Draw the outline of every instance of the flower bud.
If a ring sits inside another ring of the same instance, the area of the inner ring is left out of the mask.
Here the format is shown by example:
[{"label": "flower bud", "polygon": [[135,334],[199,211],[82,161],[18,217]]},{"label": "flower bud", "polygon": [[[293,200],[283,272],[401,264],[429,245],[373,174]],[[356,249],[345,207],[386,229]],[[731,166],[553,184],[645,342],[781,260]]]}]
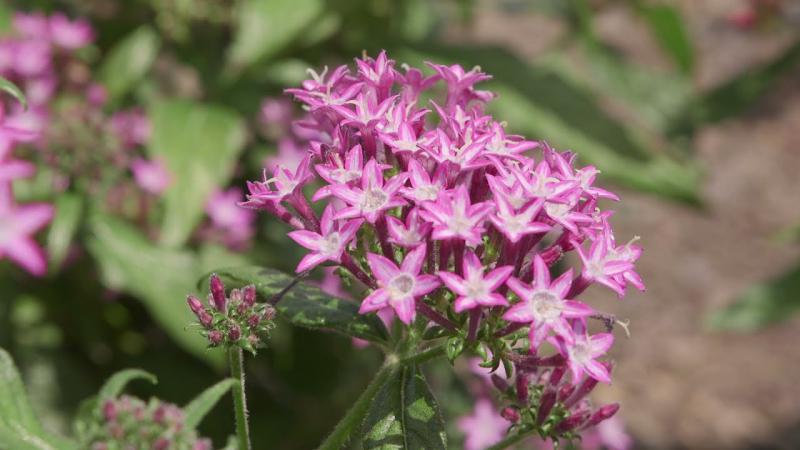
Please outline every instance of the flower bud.
[{"label": "flower bud", "polygon": [[573,414],[565,419],[561,422],[555,427],[555,431],[560,434],[568,432],[575,429],[584,423],[588,419],[589,415],[589,411],[582,410]]},{"label": "flower bud", "polygon": [[253,328],[257,327],[260,321],[260,317],[257,315],[253,315],[249,317],[247,322],[249,327]]},{"label": "flower bud", "polygon": [[117,416],[117,412],[115,404],[110,399],[104,403],[103,408],[103,416],[105,420],[111,422],[116,420]]},{"label": "flower bud", "polygon": [[591,377],[586,377],[580,385],[576,388],[574,392],[565,402],[565,407],[570,408],[587,395],[593,390],[598,383],[598,381]]},{"label": "flower bud", "polygon": [[608,419],[612,417],[616,414],[620,407],[619,403],[611,403],[603,406],[597,409],[592,415],[584,426],[584,428],[595,426],[603,421]]},{"label": "flower bud", "polygon": [[510,407],[505,407],[501,412],[501,416],[508,421],[512,423],[518,423],[520,419],[520,415],[518,410],[514,408]]},{"label": "flower bud", "polygon": [[524,405],[528,403],[529,395],[529,375],[523,372],[519,372],[517,376],[516,382],[517,396],[519,402]]},{"label": "flower bud", "polygon": [[540,402],[539,408],[538,408],[536,421],[537,425],[543,424],[550,414],[555,404],[556,400],[556,394],[555,390],[551,389],[547,389],[542,396]]},{"label": "flower bud", "polygon": [[240,339],[241,335],[241,331],[238,325],[233,325],[235,326],[232,326],[228,333],[228,339],[233,342],[237,341]]},{"label": "flower bud", "polygon": [[220,278],[216,274],[212,274],[209,282],[211,294],[215,307],[219,312],[226,313],[226,298],[223,284]]},{"label": "flower bud", "polygon": [[493,384],[496,388],[502,392],[504,392],[508,390],[509,389],[509,385],[507,381],[501,377],[496,374],[492,374],[490,378]]},{"label": "flower bud", "polygon": [[223,336],[221,332],[217,330],[213,330],[208,333],[208,339],[212,346],[217,346],[222,343],[223,339]]},{"label": "flower bud", "polygon": [[243,301],[248,307],[252,307],[255,303],[256,299],[256,289],[254,285],[248,285],[243,288]]},{"label": "flower bud", "polygon": [[237,304],[241,303],[243,298],[243,297],[242,293],[240,289],[232,289],[229,295],[229,299],[232,303]]},{"label": "flower bud", "polygon": [[167,450],[170,448],[171,444],[170,440],[164,437],[159,437],[153,445],[153,450]]},{"label": "flower bud", "polygon": [[275,315],[275,309],[270,305],[266,305],[264,310],[263,317],[265,321],[270,321],[274,319]]},{"label": "flower bud", "polygon": [[201,324],[206,328],[210,328],[213,322],[213,317],[206,311],[202,311],[198,318]]},{"label": "flower bud", "polygon": [[199,319],[202,312],[205,312],[205,309],[199,299],[193,295],[189,295],[187,298],[187,303],[191,310]]}]

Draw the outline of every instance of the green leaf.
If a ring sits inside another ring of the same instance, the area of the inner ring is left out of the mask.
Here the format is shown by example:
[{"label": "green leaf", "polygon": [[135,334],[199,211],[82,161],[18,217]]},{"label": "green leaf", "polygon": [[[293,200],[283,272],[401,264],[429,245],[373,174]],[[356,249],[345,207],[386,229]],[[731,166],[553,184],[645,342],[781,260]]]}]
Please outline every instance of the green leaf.
[{"label": "green leaf", "polygon": [[27,101],[25,96],[21,90],[13,83],[6,79],[0,76],[0,90],[4,91],[14,97],[23,107],[27,109]]},{"label": "green leaf", "polygon": [[178,247],[184,244],[203,217],[205,203],[212,192],[230,179],[238,156],[243,148],[246,136],[243,122],[235,112],[216,106],[186,101],[167,101],[156,105],[150,112],[153,129],[152,138],[148,149],[150,156],[163,158],[173,181],[164,195],[165,209],[161,238],[162,242],[170,246]]},{"label": "green leaf", "polygon": [[207,341],[185,328],[195,320],[185,303],[186,295],[195,291],[195,281],[212,267],[221,264],[237,264],[240,260],[218,250],[213,257],[205,257],[209,250],[205,250],[199,254],[186,250],[164,248],[156,246],[132,226],[116,218],[96,214],[90,217],[91,236],[87,239],[87,247],[99,264],[103,281],[108,286],[131,294],[139,298],[165,331],[186,350],[218,367],[224,363],[224,354],[206,350]]},{"label": "green leaf", "polygon": [[118,397],[130,382],[137,379],[143,379],[153,384],[157,384],[157,379],[155,375],[140,369],[125,369],[115,373],[106,381],[98,393],[98,406],[107,401]]},{"label": "green leaf", "polygon": [[[330,296],[317,287],[301,282],[288,291],[276,306],[277,312],[294,325],[313,329],[332,330],[346,335],[372,341],[387,341],[388,333],[382,323],[374,314],[362,315],[357,312],[359,308],[356,303]],[[295,278],[273,269],[252,266],[248,267],[224,269],[216,271],[227,287],[239,287],[253,283],[262,299],[267,300],[281,291],[293,281]],[[206,278],[200,282],[206,284]]]},{"label": "green leaf", "polygon": [[446,353],[447,357],[451,364],[453,364],[456,358],[463,352],[464,348],[464,339],[459,336],[454,336],[449,338],[446,343]]},{"label": "green leaf", "polygon": [[800,310],[800,264],[785,273],[770,281],[752,286],[748,291],[729,307],[710,316],[709,323],[711,327],[719,330],[736,331],[752,331],[787,320]]},{"label": "green leaf", "polygon": [[184,422],[187,427],[192,428],[196,428],[208,413],[216,404],[235,384],[237,380],[229,378],[219,382],[205,390],[184,407],[185,418]]},{"label": "green leaf", "polygon": [[277,54],[297,39],[306,34],[309,28],[322,12],[324,3],[320,0],[246,0],[241,2],[237,15],[237,28],[233,42],[228,52],[228,64],[234,71],[238,71],[257,62],[265,60]]},{"label": "green leaf", "polygon": [[49,256],[50,266],[50,271],[54,272],[58,270],[65,257],[82,218],[83,208],[83,198],[75,194],[65,193],[58,197],[55,202],[55,216],[50,225],[47,237],[47,252]]},{"label": "green leaf", "polygon": [[72,449],[77,448],[74,444],[64,439],[46,432],[35,414],[28,398],[26,390],[19,373],[11,357],[5,350],[0,348],[0,448],[6,449],[21,450],[33,449],[40,450]]},{"label": "green leaf", "polygon": [[741,74],[697,97],[695,101],[689,104],[681,114],[676,115],[676,119],[668,131],[672,135],[687,135],[693,133],[696,129],[705,124],[718,122],[742,113],[764,95],[777,80],[798,66],[800,62],[800,41],[793,44],[772,61]]},{"label": "green leaf", "polygon": [[118,100],[130,91],[149,71],[158,53],[161,42],[158,34],[148,25],[144,25],[132,32],[113,47],[99,69],[99,79],[107,90],[109,97],[112,101]]},{"label": "green leaf", "polygon": [[640,4],[637,10],[648,25],[653,36],[684,73],[691,73],[694,66],[694,50],[683,20],[677,9],[671,5],[661,4]]},{"label": "green leaf", "polygon": [[447,440],[443,420],[437,403],[422,373],[416,365],[400,367],[384,384],[375,396],[362,426],[362,445],[365,450],[376,449],[384,450],[401,449],[423,449],[430,450],[447,448]]}]

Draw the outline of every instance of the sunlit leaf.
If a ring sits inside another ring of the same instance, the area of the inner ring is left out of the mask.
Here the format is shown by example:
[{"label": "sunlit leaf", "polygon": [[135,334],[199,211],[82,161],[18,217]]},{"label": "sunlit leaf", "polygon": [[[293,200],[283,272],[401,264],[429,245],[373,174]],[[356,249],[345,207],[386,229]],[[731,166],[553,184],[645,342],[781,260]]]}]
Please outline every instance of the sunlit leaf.
[{"label": "sunlit leaf", "polygon": [[65,193],[58,197],[55,202],[55,216],[49,227],[47,238],[47,253],[49,258],[51,271],[57,271],[64,259],[82,218],[83,208],[83,198],[75,194]]},{"label": "sunlit leaf", "polygon": [[235,379],[229,378],[219,382],[202,392],[183,408],[185,415],[184,423],[187,428],[196,428],[208,413],[218,402],[237,382]]},{"label": "sunlit leaf", "polygon": [[678,10],[673,6],[665,4],[647,3],[641,3],[637,9],[648,25],[652,34],[661,46],[683,72],[690,73],[694,65],[694,52],[691,40],[683,20]]},{"label": "sunlit leaf", "polygon": [[[358,313],[358,304],[325,294],[322,290],[307,283],[300,282],[285,293],[276,307],[279,314],[294,325],[313,329],[332,330],[350,336],[372,341],[385,341],[388,337],[388,333],[382,323],[374,314],[362,315]],[[249,284],[254,284],[262,301],[268,300],[282,291],[293,281],[293,277],[273,269],[257,267],[244,267],[218,270],[215,271],[225,283],[227,287],[239,287]],[[206,284],[205,279],[200,282]]]},{"label": "sunlit leaf", "polygon": [[113,47],[108,54],[99,70],[99,79],[105,87],[112,101],[120,98],[130,91],[149,71],[158,53],[161,44],[159,35],[148,25],[144,25],[131,33]]},{"label": "sunlit leaf", "polygon": [[183,245],[203,217],[205,204],[212,192],[226,183],[231,176],[237,159],[245,143],[245,130],[243,122],[236,113],[221,107],[186,101],[168,101],[156,105],[150,112],[153,129],[151,141],[148,149],[150,156],[163,158],[172,177],[172,183],[164,194],[165,212],[162,226],[161,241],[167,245],[177,247]]},{"label": "sunlit leaf", "polygon": [[401,367],[385,382],[373,399],[362,426],[362,440],[363,449],[379,449],[383,450],[396,449],[424,449],[431,450],[447,448],[447,440],[443,420],[437,403],[421,371],[414,365]]},{"label": "sunlit leaf", "polygon": [[0,90],[5,92],[12,96],[26,108],[27,108],[27,101],[25,96],[21,90],[13,83],[6,79],[0,76]]}]

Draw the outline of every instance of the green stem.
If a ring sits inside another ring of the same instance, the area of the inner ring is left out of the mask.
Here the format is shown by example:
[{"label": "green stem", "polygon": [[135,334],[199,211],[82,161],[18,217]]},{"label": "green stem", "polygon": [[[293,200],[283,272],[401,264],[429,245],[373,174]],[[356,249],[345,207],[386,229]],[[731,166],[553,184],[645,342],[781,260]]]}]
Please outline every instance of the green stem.
[{"label": "green stem", "polygon": [[234,346],[229,349],[229,361],[231,377],[238,381],[232,388],[236,426],[236,437],[239,450],[251,450],[246,404],[245,381],[243,366],[243,351],[239,346]]},{"label": "green stem", "polygon": [[378,372],[374,378],[353,405],[346,415],[342,418],[333,431],[328,437],[320,446],[317,450],[340,450],[347,442],[354,428],[360,425],[374,397],[378,390],[399,366],[395,363],[390,363],[384,365]]},{"label": "green stem", "polygon": [[429,360],[437,358],[446,354],[446,346],[442,344],[421,352],[404,358],[399,361],[403,364],[408,364],[412,363],[417,364],[425,362]]},{"label": "green stem", "polygon": [[519,432],[512,436],[508,437],[494,445],[485,450],[501,450],[506,449],[511,446],[529,437],[535,433],[535,429],[528,430]]}]

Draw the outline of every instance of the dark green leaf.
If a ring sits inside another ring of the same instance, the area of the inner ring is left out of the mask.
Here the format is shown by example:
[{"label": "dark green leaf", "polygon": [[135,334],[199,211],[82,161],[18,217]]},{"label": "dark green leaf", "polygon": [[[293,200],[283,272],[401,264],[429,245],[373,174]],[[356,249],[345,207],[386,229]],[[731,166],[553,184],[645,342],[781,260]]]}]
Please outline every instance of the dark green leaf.
[{"label": "dark green leaf", "polygon": [[156,105],[150,112],[153,130],[149,151],[150,156],[163,158],[173,180],[164,197],[165,211],[161,237],[164,244],[177,247],[183,245],[203,217],[205,203],[212,192],[227,182],[231,176],[238,156],[243,148],[245,140],[244,124],[236,113],[220,107],[185,101],[168,101]]},{"label": "dark green leaf", "polygon": [[[301,282],[288,291],[276,306],[278,313],[294,325],[314,329],[322,329],[331,330],[370,341],[385,341],[388,337],[388,333],[382,323],[374,314],[362,315],[358,313],[358,307],[356,303],[330,296],[315,286]],[[277,270],[252,266],[219,270],[216,272],[228,287],[239,287],[249,284],[254,284],[263,300],[268,300],[280,292],[295,279]]]},{"label": "dark green leaf", "polygon": [[797,266],[771,281],[753,286],[741,297],[729,307],[712,315],[709,320],[711,326],[716,329],[734,331],[750,331],[787,320],[800,310],[800,266]]},{"label": "dark green leaf", "polygon": [[99,73],[100,80],[107,90],[109,97],[112,101],[120,99],[146,75],[155,60],[161,44],[159,36],[150,26],[144,25],[131,33],[113,47],[100,68]]},{"label": "dark green leaf", "polygon": [[237,382],[235,379],[229,378],[219,382],[205,390],[184,407],[185,418],[184,422],[187,427],[192,428],[196,428],[208,413],[216,404]]},{"label": "dark green leaf", "polygon": [[246,0],[240,3],[237,15],[238,25],[233,43],[229,50],[228,58],[230,66],[236,71],[274,56],[294,41],[307,32],[312,23],[322,13],[324,3],[320,0]]},{"label": "dark green leaf", "polygon": [[652,34],[662,47],[684,73],[691,73],[694,65],[694,53],[691,41],[681,16],[677,9],[671,5],[661,4],[641,4],[637,9],[648,25]]},{"label": "dark green leaf", "polygon": [[55,202],[56,213],[54,218],[50,225],[47,237],[47,252],[49,256],[50,266],[50,271],[54,272],[58,270],[66,255],[82,217],[83,207],[83,198],[75,194],[65,193],[58,197]]},{"label": "dark green leaf", "polygon": [[447,357],[451,364],[452,364],[458,356],[463,352],[464,348],[464,339],[459,336],[454,336],[449,338],[446,343],[446,353]]},{"label": "dark green leaf", "polygon": [[101,405],[107,401],[118,397],[128,384],[132,381],[138,379],[143,379],[153,384],[157,384],[157,378],[152,374],[140,369],[126,369],[115,373],[106,381],[98,393],[98,404]]},{"label": "dark green leaf", "polygon": [[23,93],[15,84],[4,78],[0,76],[0,90],[4,91],[12,96],[26,108],[27,108],[27,101]]},{"label": "dark green leaf", "polygon": [[395,449],[423,449],[430,450],[447,448],[447,439],[439,407],[421,371],[414,365],[401,367],[388,379],[377,393],[365,418],[362,428],[362,445],[365,450],[374,449],[388,450]]}]

